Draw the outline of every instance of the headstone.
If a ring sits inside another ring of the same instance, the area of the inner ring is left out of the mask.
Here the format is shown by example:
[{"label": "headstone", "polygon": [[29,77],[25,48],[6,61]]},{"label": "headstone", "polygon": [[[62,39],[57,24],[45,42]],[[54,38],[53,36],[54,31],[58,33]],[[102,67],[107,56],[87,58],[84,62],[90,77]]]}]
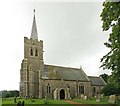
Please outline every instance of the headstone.
[{"label": "headstone", "polygon": [[117,96],[118,101],[120,101],[120,96]]},{"label": "headstone", "polygon": [[27,100],[28,98],[26,95],[25,99]]},{"label": "headstone", "polygon": [[85,94],[84,99],[85,100],[87,100],[87,96]]},{"label": "headstone", "polygon": [[103,98],[104,94],[101,94],[101,98]]},{"label": "headstone", "polygon": [[97,98],[96,94],[94,97]]},{"label": "headstone", "polygon": [[116,97],[115,95],[110,95],[109,97],[109,101],[107,102],[111,103],[115,103]]},{"label": "headstone", "polygon": [[21,106],[21,102],[20,100],[17,104],[17,106]]},{"label": "headstone", "polygon": [[81,99],[84,100],[84,96],[85,95],[81,94]]},{"label": "headstone", "polygon": [[100,102],[101,96],[99,93],[96,97],[96,102]]},{"label": "headstone", "polygon": [[23,100],[21,106],[24,106],[24,102]]},{"label": "headstone", "polygon": [[45,95],[44,103],[47,104],[48,104],[48,102],[46,97]]},{"label": "headstone", "polygon": [[16,98],[15,96],[14,99],[14,103],[17,103]]}]

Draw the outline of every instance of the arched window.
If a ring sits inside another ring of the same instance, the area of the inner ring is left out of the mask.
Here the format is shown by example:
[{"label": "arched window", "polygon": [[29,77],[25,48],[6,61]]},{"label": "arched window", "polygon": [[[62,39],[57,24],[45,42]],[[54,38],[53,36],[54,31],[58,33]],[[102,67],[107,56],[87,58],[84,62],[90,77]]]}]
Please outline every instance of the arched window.
[{"label": "arched window", "polygon": [[49,93],[51,93],[50,86],[49,87]]},{"label": "arched window", "polygon": [[85,85],[81,84],[79,86],[79,94],[84,94],[84,86]]},{"label": "arched window", "polygon": [[33,55],[33,49],[31,47],[30,54],[32,57]]},{"label": "arched window", "polygon": [[49,83],[47,86],[47,93],[51,93],[51,89]]},{"label": "arched window", "polygon": [[94,86],[93,88],[93,92],[95,93],[96,92],[96,88]]},{"label": "arched window", "polygon": [[36,56],[38,56],[38,52],[36,48],[35,55]]}]

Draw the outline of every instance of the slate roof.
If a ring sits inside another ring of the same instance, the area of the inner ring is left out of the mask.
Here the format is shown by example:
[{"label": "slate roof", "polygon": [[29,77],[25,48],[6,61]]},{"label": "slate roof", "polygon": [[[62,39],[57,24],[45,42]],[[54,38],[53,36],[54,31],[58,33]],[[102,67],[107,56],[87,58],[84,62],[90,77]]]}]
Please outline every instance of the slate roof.
[{"label": "slate roof", "polygon": [[91,83],[91,85],[96,86],[100,86],[98,85],[105,86],[106,84],[106,82],[100,77],[88,76],[89,79]]},{"label": "slate roof", "polygon": [[50,65],[44,65],[44,70],[42,74],[43,78],[46,79],[57,79],[72,80],[86,81],[90,81],[89,80],[87,76],[82,69],[73,68],[65,67]]}]

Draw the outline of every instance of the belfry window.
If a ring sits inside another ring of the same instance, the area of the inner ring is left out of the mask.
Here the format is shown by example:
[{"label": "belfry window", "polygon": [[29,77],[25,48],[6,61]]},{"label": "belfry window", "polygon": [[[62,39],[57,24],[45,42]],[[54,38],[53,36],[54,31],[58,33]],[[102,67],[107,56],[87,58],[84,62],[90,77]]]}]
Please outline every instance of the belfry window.
[{"label": "belfry window", "polygon": [[35,55],[36,56],[38,56],[38,52],[36,48]]},{"label": "belfry window", "polygon": [[31,47],[30,54],[32,57],[33,55],[33,49]]},{"label": "belfry window", "polygon": [[49,83],[47,86],[47,93],[51,93],[51,89]]}]

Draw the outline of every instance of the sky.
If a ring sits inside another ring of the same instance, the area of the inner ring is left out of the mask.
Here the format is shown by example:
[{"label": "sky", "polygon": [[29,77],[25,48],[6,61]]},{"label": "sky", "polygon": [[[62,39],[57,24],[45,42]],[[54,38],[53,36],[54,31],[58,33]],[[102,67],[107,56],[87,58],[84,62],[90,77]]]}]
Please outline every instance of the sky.
[{"label": "sky", "polygon": [[61,0],[56,1],[52,0],[48,2],[48,0],[42,1],[40,2],[15,2],[17,1],[11,2],[4,2],[0,3],[0,30],[1,28],[0,35],[1,39],[0,40],[0,50],[1,48],[0,55],[1,62],[0,75],[0,90],[19,90],[20,74],[21,63],[24,56],[24,37],[30,38],[33,19],[33,9],[36,9],[36,20],[39,40],[43,40],[44,48],[44,63],[47,64],[62,66],[69,67],[78,68],[82,67],[85,73],[89,76],[98,76],[104,73],[108,74],[112,73],[108,70],[104,70],[99,66],[101,65],[100,60],[109,50],[103,44],[107,41],[109,32],[102,32],[102,24],[100,14],[102,11],[102,2],[96,2],[95,0],[90,2],[86,1],[85,2],[76,0],[73,1]]}]

